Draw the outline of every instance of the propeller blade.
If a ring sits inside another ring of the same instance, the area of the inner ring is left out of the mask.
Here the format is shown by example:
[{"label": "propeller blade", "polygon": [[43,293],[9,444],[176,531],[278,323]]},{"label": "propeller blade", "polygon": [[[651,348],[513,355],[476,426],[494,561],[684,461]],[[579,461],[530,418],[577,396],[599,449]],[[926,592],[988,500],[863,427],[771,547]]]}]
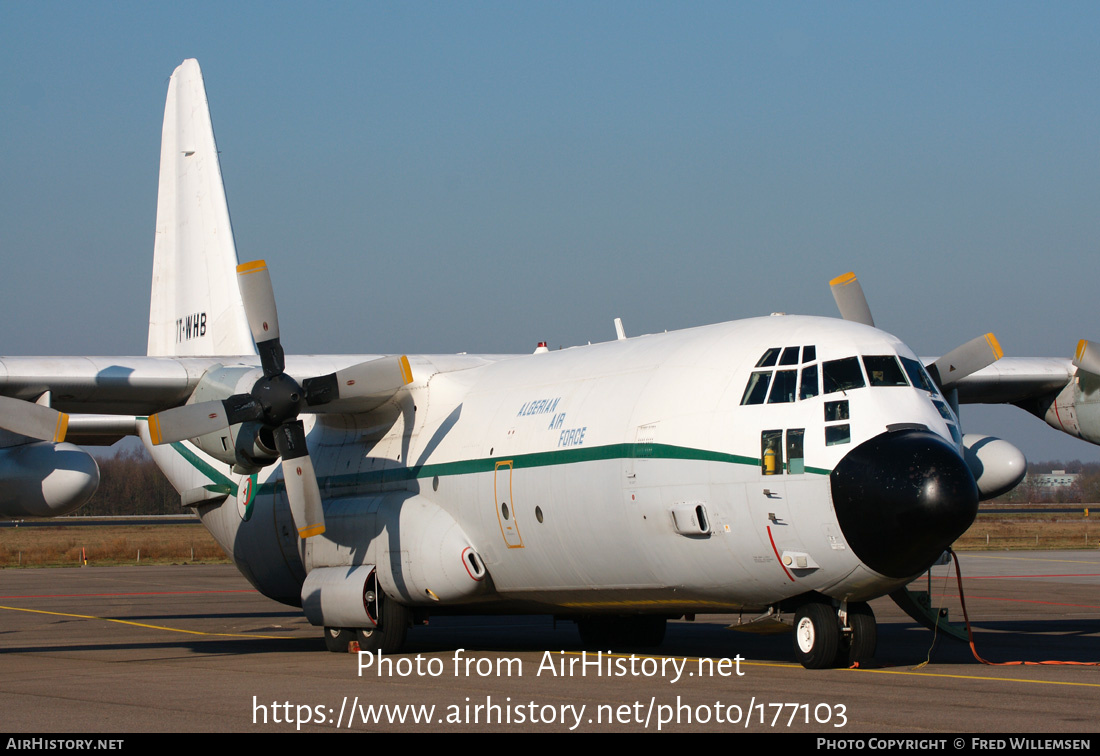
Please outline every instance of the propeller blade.
[{"label": "propeller blade", "polygon": [[46,406],[8,397],[0,397],[0,428],[17,434],[44,441],[59,443],[63,441],[65,437],[69,419],[68,415]]},{"label": "propeller blade", "polygon": [[874,327],[873,318],[861,286],[854,272],[849,272],[831,280],[829,284],[836,303],[843,319],[860,323]]},{"label": "propeller blade", "polygon": [[967,376],[992,364],[1003,356],[1003,352],[995,336],[991,332],[975,338],[936,360],[932,365],[928,366],[928,371],[943,390],[949,390],[953,385]]},{"label": "propeller blade", "polygon": [[[393,396],[398,390],[412,382],[412,372],[406,355],[380,358],[357,364],[330,374],[304,380],[302,384],[307,405],[318,406],[341,400],[355,399],[355,410],[366,411],[380,405]],[[346,411],[351,409],[345,406],[340,409]]]},{"label": "propeller blade", "polygon": [[237,265],[238,283],[250,329],[260,355],[264,373],[268,377],[281,374],[285,368],[284,353],[279,340],[279,329],[277,311],[273,289],[268,269],[264,260],[259,260]]},{"label": "propeller blade", "polygon": [[1100,344],[1083,339],[1078,343],[1073,363],[1077,368],[1096,375],[1100,375]]},{"label": "propeller blade", "polygon": [[192,404],[174,408],[149,416],[148,423],[151,440],[154,445],[160,445],[197,437],[227,429],[232,425],[250,420],[259,420],[262,416],[262,410],[257,402],[248,394],[238,394],[221,401],[217,400]]},{"label": "propeller blade", "polygon": [[275,434],[276,445],[282,459],[282,469],[292,516],[301,538],[308,538],[325,532],[324,514],[316,475],[306,445],[304,427],[301,421],[286,422],[278,428]]}]

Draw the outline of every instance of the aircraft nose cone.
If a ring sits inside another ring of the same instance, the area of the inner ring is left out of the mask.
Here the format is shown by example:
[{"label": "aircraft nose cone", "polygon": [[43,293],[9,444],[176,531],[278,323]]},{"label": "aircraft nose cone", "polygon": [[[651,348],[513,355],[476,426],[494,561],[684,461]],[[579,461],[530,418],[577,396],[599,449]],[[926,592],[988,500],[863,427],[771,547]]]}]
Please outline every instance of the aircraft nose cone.
[{"label": "aircraft nose cone", "polygon": [[978,505],[978,491],[968,465],[952,445],[930,431],[905,430],[884,433],[863,443],[847,454],[830,474],[833,503],[842,532],[857,557],[870,568],[888,577],[901,578],[918,574],[929,567],[951,543],[967,529],[976,517]]}]

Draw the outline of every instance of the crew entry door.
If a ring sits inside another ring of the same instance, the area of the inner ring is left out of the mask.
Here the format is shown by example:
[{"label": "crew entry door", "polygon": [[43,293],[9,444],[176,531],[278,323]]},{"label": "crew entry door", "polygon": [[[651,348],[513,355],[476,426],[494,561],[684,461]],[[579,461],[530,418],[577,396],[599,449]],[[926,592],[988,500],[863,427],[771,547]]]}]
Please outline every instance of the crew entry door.
[{"label": "crew entry door", "polygon": [[503,538],[509,548],[523,548],[523,542],[519,529],[512,494],[513,460],[505,460],[496,463],[494,473],[494,503],[497,518]]}]

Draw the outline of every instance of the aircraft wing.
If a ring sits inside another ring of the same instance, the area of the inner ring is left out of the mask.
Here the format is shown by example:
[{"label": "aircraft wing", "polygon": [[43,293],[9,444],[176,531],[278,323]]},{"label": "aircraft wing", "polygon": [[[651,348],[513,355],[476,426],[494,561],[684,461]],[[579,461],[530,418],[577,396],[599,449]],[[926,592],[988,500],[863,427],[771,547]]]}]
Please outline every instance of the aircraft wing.
[{"label": "aircraft wing", "polygon": [[1100,376],[1068,359],[1048,358],[1005,358],[962,379],[956,386],[960,403],[1012,404],[1038,417],[1055,429],[1100,446]]},{"label": "aircraft wing", "polygon": [[0,395],[33,402],[46,392],[50,392],[50,406],[63,412],[144,415],[184,403],[191,394],[206,370],[217,361],[229,361],[225,358],[136,357],[1,357],[0,362]]},{"label": "aircraft wing", "polygon": [[1059,392],[1074,379],[1076,370],[1071,360],[1059,358],[1012,358],[1006,357],[962,379],[957,385],[959,402],[974,404],[997,404],[1002,403],[1015,404],[1044,397]]},{"label": "aircraft wing", "polygon": [[[238,356],[198,357],[0,357],[0,395],[35,403],[46,392],[50,393],[49,406],[66,413],[122,415],[147,415],[185,404],[206,372],[216,364],[260,369],[260,358],[255,354]],[[315,356],[286,356],[287,372],[301,379],[333,372],[354,365],[377,359],[381,355],[351,355]],[[432,360],[434,370],[460,368],[489,361],[483,357],[457,357]],[[355,411],[354,407],[345,407],[335,403],[328,411]]]}]

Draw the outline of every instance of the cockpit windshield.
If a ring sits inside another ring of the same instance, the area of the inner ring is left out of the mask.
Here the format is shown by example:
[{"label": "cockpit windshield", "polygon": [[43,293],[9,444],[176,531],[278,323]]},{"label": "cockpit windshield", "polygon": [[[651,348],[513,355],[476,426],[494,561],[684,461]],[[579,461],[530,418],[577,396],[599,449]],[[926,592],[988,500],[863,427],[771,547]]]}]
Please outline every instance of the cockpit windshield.
[{"label": "cockpit windshield", "polygon": [[891,355],[883,355],[879,356],[864,356],[863,361],[871,386],[904,386],[908,385],[905,377],[898,363],[897,358]]},{"label": "cockpit windshield", "polygon": [[817,362],[815,345],[803,345],[800,350],[798,346],[773,347],[766,350],[755,365],[757,369],[751,374],[741,400],[741,405],[789,403],[810,399],[822,394],[829,394],[867,387],[916,387],[938,396],[935,385],[919,361],[893,354],[853,356]]},{"label": "cockpit windshield", "polygon": [[823,365],[823,378],[824,386],[823,393],[827,394],[859,388],[866,386],[858,359],[854,357],[849,357],[837,360],[825,361]]},{"label": "cockpit windshield", "polygon": [[934,394],[938,393],[933,382],[920,362],[914,359],[905,357],[900,357],[903,366],[913,386],[924,390]]}]

